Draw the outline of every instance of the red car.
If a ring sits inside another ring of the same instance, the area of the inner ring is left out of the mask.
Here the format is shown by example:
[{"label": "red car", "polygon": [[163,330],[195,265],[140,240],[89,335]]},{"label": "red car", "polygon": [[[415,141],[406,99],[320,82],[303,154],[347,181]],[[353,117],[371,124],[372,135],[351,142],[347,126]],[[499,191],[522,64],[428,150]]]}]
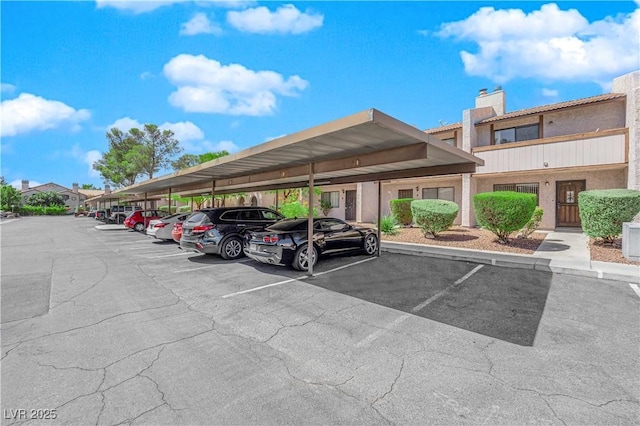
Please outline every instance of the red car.
[{"label": "red car", "polygon": [[182,235],[182,228],[183,222],[176,222],[173,227],[171,234],[174,240],[175,241],[179,243]]},{"label": "red car", "polygon": [[151,220],[161,219],[169,213],[158,210],[138,210],[132,212],[128,215],[124,221],[124,226],[135,230],[141,232],[145,230]]}]

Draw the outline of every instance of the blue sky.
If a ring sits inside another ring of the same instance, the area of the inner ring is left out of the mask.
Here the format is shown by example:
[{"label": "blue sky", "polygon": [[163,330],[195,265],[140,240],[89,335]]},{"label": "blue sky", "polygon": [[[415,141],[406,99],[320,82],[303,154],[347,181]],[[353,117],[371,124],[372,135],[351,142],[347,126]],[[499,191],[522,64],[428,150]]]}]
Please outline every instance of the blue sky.
[{"label": "blue sky", "polygon": [[90,166],[109,147],[104,133],[114,126],[123,130],[149,123],[173,130],[185,153],[196,154],[224,149],[233,152],[373,107],[423,130],[462,120],[462,110],[473,106],[479,88],[504,87],[510,111],[610,92],[611,79],[640,68],[640,1],[574,2],[446,2],[442,1],[376,2],[130,1],[100,0],[55,2],[1,1],[1,175],[18,187],[24,178],[32,185],[53,182],[69,187],[75,182],[103,187],[103,180]]}]

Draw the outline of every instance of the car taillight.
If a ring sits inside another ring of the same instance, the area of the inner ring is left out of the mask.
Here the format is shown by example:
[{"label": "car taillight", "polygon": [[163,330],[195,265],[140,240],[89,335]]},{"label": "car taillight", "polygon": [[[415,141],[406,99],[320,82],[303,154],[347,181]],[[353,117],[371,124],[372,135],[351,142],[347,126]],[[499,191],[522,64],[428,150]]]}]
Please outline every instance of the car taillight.
[{"label": "car taillight", "polygon": [[205,232],[215,228],[215,225],[209,224],[211,225],[198,225],[193,228],[192,232],[194,233]]},{"label": "car taillight", "polygon": [[263,242],[268,243],[277,243],[279,239],[280,238],[276,235],[272,235],[270,236],[264,236],[263,238]]},{"label": "car taillight", "polygon": [[162,228],[168,225],[167,223],[158,223],[153,226],[156,228]]}]

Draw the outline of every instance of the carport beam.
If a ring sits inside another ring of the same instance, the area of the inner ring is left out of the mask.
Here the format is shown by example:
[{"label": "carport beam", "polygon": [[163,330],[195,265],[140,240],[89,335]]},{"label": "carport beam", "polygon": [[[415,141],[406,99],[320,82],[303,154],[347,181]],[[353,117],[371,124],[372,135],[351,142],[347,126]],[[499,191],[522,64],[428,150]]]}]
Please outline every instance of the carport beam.
[{"label": "carport beam", "polygon": [[211,207],[214,208],[215,206],[215,185],[216,181],[214,180],[212,180],[211,197],[212,197],[211,202]]},{"label": "carport beam", "polygon": [[308,276],[313,276],[313,221],[314,183],[314,163],[309,163],[309,184],[308,205],[309,209],[308,220],[308,244],[307,248],[308,262],[309,265],[308,270]]}]

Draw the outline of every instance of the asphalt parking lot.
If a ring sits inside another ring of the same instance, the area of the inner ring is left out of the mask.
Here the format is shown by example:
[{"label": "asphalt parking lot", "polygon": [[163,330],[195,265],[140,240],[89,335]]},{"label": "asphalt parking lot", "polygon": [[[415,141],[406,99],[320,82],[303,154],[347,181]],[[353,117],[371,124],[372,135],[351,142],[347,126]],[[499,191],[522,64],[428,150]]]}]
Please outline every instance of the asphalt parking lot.
[{"label": "asphalt parking lot", "polygon": [[31,218],[2,224],[2,424],[347,424],[639,424],[639,297],[625,283],[387,253],[376,259],[358,255],[322,259],[310,279],[298,271],[254,262],[246,258],[229,262],[217,257],[181,252],[174,243],[160,242],[131,231],[96,231],[96,221],[86,218]]}]

